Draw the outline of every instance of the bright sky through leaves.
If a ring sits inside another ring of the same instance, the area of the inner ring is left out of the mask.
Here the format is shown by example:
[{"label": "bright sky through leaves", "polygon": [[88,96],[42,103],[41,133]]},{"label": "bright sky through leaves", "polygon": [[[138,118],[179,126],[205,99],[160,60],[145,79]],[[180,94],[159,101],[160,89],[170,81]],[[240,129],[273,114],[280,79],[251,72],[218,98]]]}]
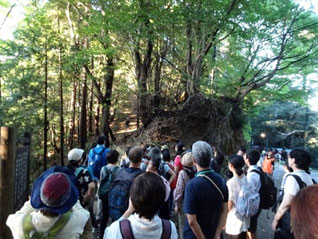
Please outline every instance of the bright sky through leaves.
[{"label": "bright sky through leaves", "polygon": [[[13,33],[17,26],[19,22],[23,19],[24,13],[24,7],[28,5],[29,0],[8,0],[7,2],[9,3],[7,8],[3,7],[0,7],[0,24],[2,27],[0,31],[0,38],[5,40],[9,39],[13,40]],[[313,11],[318,14],[318,5],[317,0],[294,0],[298,3],[305,8]],[[312,109],[313,110],[318,111],[318,92],[314,93],[316,94],[311,95],[309,99],[309,103]],[[313,73],[308,76],[309,80],[317,81],[311,85],[311,89],[318,89],[318,73]],[[12,10],[9,17],[6,20],[3,25],[2,24],[9,9],[13,4],[16,4]],[[48,0],[42,0],[43,3]]]}]

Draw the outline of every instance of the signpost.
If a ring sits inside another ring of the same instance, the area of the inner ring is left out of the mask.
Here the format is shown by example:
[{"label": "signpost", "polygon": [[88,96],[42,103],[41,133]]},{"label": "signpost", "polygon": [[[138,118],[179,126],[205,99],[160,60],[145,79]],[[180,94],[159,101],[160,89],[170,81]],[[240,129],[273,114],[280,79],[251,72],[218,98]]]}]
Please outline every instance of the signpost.
[{"label": "signpost", "polygon": [[15,169],[15,164],[16,144],[15,129],[7,127],[1,127],[0,136],[1,139],[0,144],[0,212],[1,210],[0,217],[0,239],[12,238],[10,230],[6,225],[6,220],[9,214],[14,213],[14,201]]},{"label": "signpost", "polygon": [[30,135],[26,134],[17,142],[15,129],[10,127],[1,127],[0,136],[0,208],[0,239],[7,239],[12,238],[10,230],[6,225],[6,221],[9,214],[13,213],[21,207],[28,198],[29,190],[30,154]]}]

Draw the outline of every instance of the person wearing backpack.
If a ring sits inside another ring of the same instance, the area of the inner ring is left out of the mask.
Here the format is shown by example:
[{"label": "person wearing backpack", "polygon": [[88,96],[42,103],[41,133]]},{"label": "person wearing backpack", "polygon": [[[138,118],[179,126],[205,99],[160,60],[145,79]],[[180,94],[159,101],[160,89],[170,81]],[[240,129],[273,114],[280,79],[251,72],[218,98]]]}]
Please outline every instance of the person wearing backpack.
[{"label": "person wearing backpack", "polygon": [[132,147],[133,146],[128,146],[126,149],[125,154],[126,152],[126,158],[123,159],[120,164],[120,167],[127,168],[129,167],[130,161],[128,156],[129,154],[129,152]]},{"label": "person wearing backpack", "polygon": [[97,143],[96,147],[92,148],[89,153],[88,158],[88,167],[91,168],[92,171],[95,179],[99,181],[101,168],[107,164],[106,157],[107,154],[110,149],[105,147],[104,142],[105,144],[106,138],[104,135],[101,135],[97,137],[96,142]]},{"label": "person wearing backpack", "polygon": [[[287,176],[285,181],[284,188],[284,193],[282,201],[275,215],[274,219],[272,223],[272,228],[275,232],[275,238],[285,238],[290,239],[295,238],[291,232],[290,227],[290,206],[293,199],[299,190],[302,188],[313,184],[313,180],[309,174],[309,166],[312,160],[311,155],[307,151],[300,149],[293,149],[290,153],[288,160],[288,164],[293,170],[293,172]],[[285,227],[286,223],[288,228]]]},{"label": "person wearing backpack", "polygon": [[193,178],[195,174],[193,166],[193,159],[191,151],[186,153],[181,156],[181,164],[183,165],[183,169],[179,172],[176,188],[174,192],[175,212],[177,213],[178,219],[177,217],[178,223],[179,233],[180,239],[183,239],[183,231],[185,219],[185,215],[182,209],[184,194],[185,187],[189,180]]},{"label": "person wearing backpack", "polygon": [[14,239],[50,239],[54,238],[63,239],[93,239],[89,212],[82,207],[78,200],[79,194],[75,184],[76,180],[73,172],[65,167],[56,166],[50,168],[36,179],[33,186],[30,200],[26,202],[21,209],[14,214],[9,215],[6,224],[10,227]]},{"label": "person wearing backpack", "polygon": [[118,220],[128,208],[129,195],[129,191],[132,184],[134,180],[137,176],[143,172],[140,168],[141,163],[143,154],[143,149],[139,147],[133,147],[129,152],[129,157],[130,163],[128,168],[121,168],[117,171],[116,176],[113,182],[109,191],[108,199],[109,211],[109,215],[112,221]]},{"label": "person wearing backpack", "polygon": [[212,147],[207,142],[201,141],[197,141],[192,146],[193,163],[197,170],[195,177],[189,181],[186,185],[184,196],[183,207],[187,219],[184,226],[183,235],[183,239],[190,239],[197,238],[201,239],[205,238],[210,239],[220,239],[222,230],[225,225],[228,206],[227,204],[228,200],[228,190],[225,181],[221,176],[209,168],[212,155]]},{"label": "person wearing backpack", "polygon": [[162,160],[161,150],[156,147],[152,147],[154,148],[151,148],[147,155],[147,156],[149,160],[153,159],[157,160],[156,159],[160,161],[160,166],[158,170],[158,173],[162,176],[166,178],[167,178],[169,174],[170,177],[169,178],[169,184],[171,185],[176,177],[176,174],[173,169],[171,169],[167,163]]},{"label": "person wearing backpack", "polygon": [[178,237],[174,223],[172,221],[160,219],[157,213],[163,204],[165,195],[165,187],[161,179],[158,175],[151,172],[145,172],[135,178],[131,187],[130,194],[129,207],[125,212],[120,219],[114,222],[105,230],[104,239],[120,239],[124,238],[147,239],[177,239]]},{"label": "person wearing backpack", "polygon": [[165,192],[165,200],[164,205],[160,208],[159,215],[160,218],[170,220],[169,202],[170,198],[170,194],[171,190],[169,182],[166,179],[166,178],[159,174],[159,169],[161,161],[160,159],[156,158],[152,158],[149,162],[149,164],[147,168],[147,172],[151,172],[156,174],[161,177],[166,189]]},{"label": "person wearing backpack", "polygon": [[119,166],[117,166],[119,155],[118,151],[114,150],[110,150],[107,155],[106,159],[107,159],[108,164],[101,169],[100,178],[99,197],[102,201],[102,218],[100,224],[100,238],[103,238],[105,228],[106,228],[109,217],[108,195],[113,181],[116,176],[117,171],[119,168]]},{"label": "person wearing backpack", "polygon": [[[110,149],[105,147],[105,143],[106,139],[105,135],[101,135],[97,137],[96,142],[96,146],[90,150],[88,157],[88,164],[87,168],[93,172],[93,179],[97,181],[97,188],[100,188],[99,187],[100,181],[99,183],[100,176],[100,172],[103,166],[107,165],[106,157],[108,152]],[[102,201],[97,197],[95,197],[94,205],[96,217],[96,221],[100,222],[102,215]]]},{"label": "person wearing backpack", "polygon": [[[259,173],[258,174],[259,168],[256,166],[260,158],[260,154],[258,150],[252,149],[253,150],[248,150],[245,156],[245,163],[248,167],[247,174],[246,178],[248,182],[252,187],[252,189],[255,194],[259,193],[259,192],[261,188],[261,177]],[[247,236],[248,239],[256,239],[257,237],[257,233],[256,235],[257,229],[257,224],[258,218],[263,208],[259,207],[258,211],[255,215],[250,218],[250,225],[248,229]]]},{"label": "person wearing backpack", "polygon": [[[244,197],[251,194],[250,188],[246,177],[243,172],[243,168],[245,164],[243,156],[238,155],[233,155],[229,157],[228,166],[229,170],[233,173],[233,177],[227,181],[227,185],[229,192],[228,213],[226,221],[225,231],[229,239],[245,239],[250,222],[250,217],[244,214],[248,208],[244,208],[242,213],[239,209],[240,203],[245,205],[242,206],[248,207],[250,204],[243,204],[249,199]],[[256,214],[259,206],[259,196],[257,192],[258,201],[256,200]]]},{"label": "person wearing backpack", "polygon": [[77,148],[73,148],[75,149],[70,150],[68,154],[68,158],[69,164],[68,162],[67,168],[74,172],[76,179],[76,186],[79,192],[79,199],[82,206],[89,211],[92,223],[95,228],[99,227],[98,226],[95,215],[93,209],[94,199],[97,187],[97,183],[96,180],[93,180],[93,175],[92,171],[83,164],[84,158],[84,150]]}]

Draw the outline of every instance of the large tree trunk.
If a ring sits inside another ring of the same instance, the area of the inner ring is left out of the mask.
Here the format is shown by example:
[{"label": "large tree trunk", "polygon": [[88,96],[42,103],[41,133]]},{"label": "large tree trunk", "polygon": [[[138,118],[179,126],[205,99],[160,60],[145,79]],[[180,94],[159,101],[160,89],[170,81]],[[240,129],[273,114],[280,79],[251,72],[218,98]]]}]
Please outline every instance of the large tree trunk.
[{"label": "large tree trunk", "polygon": [[70,132],[69,135],[69,147],[71,150],[74,146],[74,140],[75,128],[76,106],[76,99],[77,85],[77,81],[75,80],[73,80],[72,86],[72,90],[71,107],[71,117],[69,125]]},{"label": "large tree trunk", "polygon": [[105,96],[103,97],[102,108],[102,122],[101,126],[103,134],[106,136],[106,144],[107,148],[110,144],[109,137],[111,135],[110,130],[109,124],[110,120],[110,112],[112,96],[112,89],[114,78],[114,65],[113,60],[112,58],[108,58],[106,68],[106,73],[104,81],[105,81],[106,89]]},{"label": "large tree trunk", "polygon": [[151,65],[152,59],[153,44],[151,39],[149,38],[147,42],[147,47],[145,55],[143,60],[138,48],[134,50],[135,60],[135,70],[137,78],[138,84],[138,113],[141,119],[144,129],[148,126],[152,119],[151,116],[151,111],[147,105],[148,101],[147,81],[148,79]]},{"label": "large tree trunk", "polygon": [[160,101],[161,89],[160,85],[161,79],[161,75],[163,59],[164,59],[167,53],[168,48],[166,42],[164,42],[163,45],[160,50],[160,54],[157,54],[156,59],[154,77],[154,89],[153,106],[154,110],[153,117],[156,117],[160,111]]},{"label": "large tree trunk", "polygon": [[[77,135],[76,133],[77,137],[77,144],[80,145],[80,136],[79,138],[80,130],[80,111],[75,112],[77,113],[76,115],[77,117],[76,116]],[[75,108],[80,109],[82,100],[81,89],[82,91],[81,84],[78,84],[78,92],[77,107]]]},{"label": "large tree trunk", "polygon": [[102,111],[101,124],[100,130],[106,137],[106,146],[109,146],[110,143],[109,138],[109,134],[114,142],[115,138],[111,131],[109,126],[110,116],[111,101],[112,93],[112,89],[114,77],[114,64],[113,59],[110,55],[107,59],[106,64],[106,69],[105,67],[106,73],[104,77],[105,91],[104,95],[101,89],[101,85],[99,81],[96,77],[94,77],[89,68],[87,65],[84,65],[86,72],[91,79],[95,87],[99,103],[102,107]]},{"label": "large tree trunk", "polygon": [[80,148],[84,149],[87,141],[87,101],[87,76],[85,76],[85,77],[82,88],[82,99],[81,103],[80,120],[80,127],[79,134]]},{"label": "large tree trunk", "polygon": [[[63,100],[63,84],[62,65],[62,54],[61,43],[60,41],[59,52],[58,60],[59,62],[59,84],[60,102],[60,161],[62,166],[64,166],[64,119]],[[58,31],[60,34],[60,22],[58,17]]]},{"label": "large tree trunk", "polygon": [[93,117],[94,111],[93,113],[94,97],[94,88],[93,83],[92,81],[91,90],[89,104],[89,109],[88,126],[88,130],[90,135],[94,134],[93,133]]},{"label": "large tree trunk", "polygon": [[48,123],[47,115],[48,99],[48,93],[47,95],[48,87],[48,61],[47,44],[45,47],[45,59],[44,70],[45,74],[44,85],[44,137],[43,156],[44,172],[47,168],[47,151],[48,133]]},{"label": "large tree trunk", "polygon": [[96,107],[95,123],[95,136],[97,136],[101,133],[99,131],[100,117],[100,104],[101,104],[98,99],[98,103]]},{"label": "large tree trunk", "polygon": [[2,101],[2,85],[1,74],[0,77],[0,104]]}]

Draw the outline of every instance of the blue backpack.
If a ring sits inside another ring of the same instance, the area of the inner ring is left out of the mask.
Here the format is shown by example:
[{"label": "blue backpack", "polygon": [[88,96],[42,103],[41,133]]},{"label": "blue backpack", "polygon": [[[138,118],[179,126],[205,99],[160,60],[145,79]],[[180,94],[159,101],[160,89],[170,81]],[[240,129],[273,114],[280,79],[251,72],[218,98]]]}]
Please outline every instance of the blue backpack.
[{"label": "blue backpack", "polygon": [[111,186],[110,190],[109,191],[108,201],[109,207],[109,215],[112,219],[114,221],[119,219],[124,213],[127,210],[129,201],[129,192],[134,179],[140,174],[144,171],[140,170],[137,170],[131,173],[127,172],[127,169],[122,169],[117,175]]},{"label": "blue backpack", "polygon": [[104,165],[102,163],[102,155],[106,149],[105,147],[98,153],[95,152],[96,148],[92,149],[93,154],[88,160],[88,168],[89,166],[92,170],[95,178],[96,177],[98,180],[100,177],[100,173],[101,169]]}]

